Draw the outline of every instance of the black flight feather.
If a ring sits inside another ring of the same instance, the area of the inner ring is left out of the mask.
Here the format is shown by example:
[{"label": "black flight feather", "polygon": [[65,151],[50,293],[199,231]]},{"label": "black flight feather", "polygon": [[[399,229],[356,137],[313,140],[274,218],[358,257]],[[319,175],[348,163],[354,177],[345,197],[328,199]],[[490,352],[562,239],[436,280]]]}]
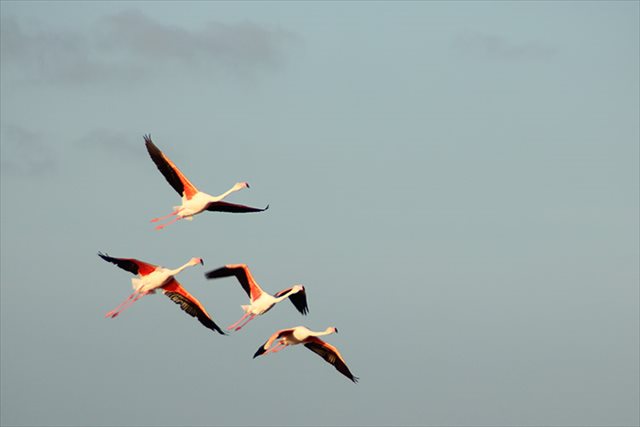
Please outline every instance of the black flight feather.
[{"label": "black flight feather", "polygon": [[180,196],[182,196],[184,192],[184,185],[175,171],[165,159],[161,151],[152,141],[150,135],[144,135],[145,144],[148,152],[152,160],[156,165],[158,169],[169,183]]},{"label": "black flight feather", "polygon": [[207,205],[206,210],[211,211],[223,212],[236,213],[240,213],[261,212],[266,210],[269,208],[269,204],[264,208],[257,208],[251,207],[244,205],[231,203],[223,201],[218,201],[214,202],[211,202]]},{"label": "black flight feather", "polygon": [[137,275],[139,270],[138,264],[130,260],[124,259],[114,258],[100,252],[98,252],[98,256],[99,256],[106,261],[110,262],[127,271],[133,273],[131,274]]},{"label": "black flight feather", "polygon": [[339,356],[329,349],[315,342],[311,341],[304,344],[306,347],[320,356],[326,361],[331,364],[341,373],[355,383],[358,381],[358,377],[356,377],[351,373],[349,369]]},{"label": "black flight feather", "polygon": [[224,266],[206,273],[205,276],[208,279],[220,278],[224,277],[235,276],[240,283],[242,287],[251,299],[251,293],[249,281],[246,273],[245,269],[241,267],[237,267],[231,268]]},{"label": "black flight feather", "polygon": [[211,318],[210,318],[196,306],[188,299],[181,294],[176,292],[164,291],[165,295],[178,305],[188,314],[198,319],[202,325],[222,335],[228,335],[220,329]]}]

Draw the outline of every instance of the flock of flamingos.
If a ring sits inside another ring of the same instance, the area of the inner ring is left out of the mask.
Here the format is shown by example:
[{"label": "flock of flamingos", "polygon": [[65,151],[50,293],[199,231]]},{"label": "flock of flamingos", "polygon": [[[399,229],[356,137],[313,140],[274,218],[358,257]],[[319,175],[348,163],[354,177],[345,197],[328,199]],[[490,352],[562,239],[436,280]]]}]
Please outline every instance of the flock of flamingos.
[{"label": "flock of flamingos", "polygon": [[[198,319],[200,323],[209,329],[223,335],[227,335],[214,321],[200,302],[181,286],[174,276],[190,266],[204,264],[202,258],[193,258],[180,267],[172,270],[135,259],[111,257],[99,252],[100,257],[137,276],[131,279],[134,292],[113,310],[107,313],[105,317],[114,318],[143,296],[153,294],[159,290],[177,304],[188,314]],[[237,183],[226,192],[218,196],[212,196],[197,189],[174,164],[152,141],[150,135],[144,135],[147,150],[152,160],[168,182],[182,198],[182,204],[178,206],[168,215],[150,220],[156,222],[172,218],[169,222],[155,226],[159,230],[182,219],[192,220],[193,216],[205,211],[214,211],[236,213],[259,212],[268,209],[268,205],[262,209],[222,201],[227,195],[250,186],[245,182]],[[226,329],[238,331],[257,316],[262,315],[273,308],[275,304],[288,298],[301,314],[306,315],[308,311],[305,287],[301,285],[295,285],[271,295],[263,290],[254,279],[247,265],[243,264],[230,264],[205,273],[206,279],[213,279],[234,276],[247,294],[250,300],[250,304],[241,306],[245,314]],[[302,344],[332,365],[341,373],[355,383],[359,379],[351,373],[338,349],[318,337],[339,332],[334,326],[320,332],[314,332],[303,326],[277,330],[254,354],[254,358],[264,354],[275,353],[291,345]]]}]

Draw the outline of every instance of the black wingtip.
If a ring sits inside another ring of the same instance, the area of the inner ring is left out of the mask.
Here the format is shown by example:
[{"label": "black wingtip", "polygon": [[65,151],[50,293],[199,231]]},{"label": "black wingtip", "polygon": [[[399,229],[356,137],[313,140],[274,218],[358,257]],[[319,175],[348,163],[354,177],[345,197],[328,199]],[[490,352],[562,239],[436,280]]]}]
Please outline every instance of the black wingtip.
[{"label": "black wingtip", "polygon": [[206,326],[211,330],[218,333],[219,334],[225,336],[227,335],[217,324],[210,319],[207,319],[211,321],[209,322],[208,320]]},{"label": "black wingtip", "polygon": [[147,134],[143,135],[143,137],[145,141],[145,143],[152,143],[151,136],[150,134]]},{"label": "black wingtip", "polygon": [[359,377],[352,376],[350,379],[351,379],[353,383],[358,383],[359,379]]},{"label": "black wingtip", "polygon": [[221,269],[217,269],[204,273],[205,278],[210,279],[217,278],[216,273],[217,272]]},{"label": "black wingtip", "polygon": [[259,356],[265,353],[266,352],[266,348],[265,350],[264,346],[261,346],[256,352],[253,357],[253,359],[254,359]]},{"label": "black wingtip", "polygon": [[225,277],[229,276],[228,272],[228,268],[225,266],[215,269],[211,270],[205,273],[204,274],[205,278],[210,279]]}]

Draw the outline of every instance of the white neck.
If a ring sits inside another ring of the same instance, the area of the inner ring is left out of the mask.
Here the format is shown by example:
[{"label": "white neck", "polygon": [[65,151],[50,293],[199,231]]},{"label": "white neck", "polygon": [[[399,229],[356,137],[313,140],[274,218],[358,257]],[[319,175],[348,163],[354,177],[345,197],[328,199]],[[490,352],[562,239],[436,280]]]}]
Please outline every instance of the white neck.
[{"label": "white neck", "polygon": [[325,331],[319,332],[314,332],[310,333],[310,336],[316,336],[314,337],[329,335],[333,333],[335,333],[334,332],[333,328],[328,327]]},{"label": "white neck", "polygon": [[219,196],[217,196],[218,201],[219,200],[223,199],[230,194],[237,191],[241,190],[244,187],[238,187],[237,184],[234,184],[231,188]]},{"label": "white neck", "polygon": [[184,270],[185,269],[194,265],[196,265],[190,261],[179,267],[177,269],[173,270],[170,271],[172,276],[177,274]]},{"label": "white neck", "polygon": [[275,298],[276,303],[278,303],[289,297],[292,294],[296,293],[295,287],[288,292],[279,297]]}]

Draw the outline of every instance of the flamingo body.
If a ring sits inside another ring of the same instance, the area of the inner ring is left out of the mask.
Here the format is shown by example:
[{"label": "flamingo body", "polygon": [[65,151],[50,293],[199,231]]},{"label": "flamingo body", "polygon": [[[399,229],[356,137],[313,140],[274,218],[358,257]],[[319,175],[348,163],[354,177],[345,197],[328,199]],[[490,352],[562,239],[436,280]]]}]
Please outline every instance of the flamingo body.
[{"label": "flamingo body", "polygon": [[[273,353],[280,351],[289,346],[304,344],[305,347],[322,357],[326,362],[332,365],[342,374],[355,383],[360,379],[354,376],[348,368],[344,359],[337,348],[317,337],[339,332],[335,327],[328,327],[325,331],[319,332],[314,332],[303,326],[298,326],[293,328],[283,329],[275,332],[263,345],[259,347],[253,357],[255,358],[264,354]],[[273,343],[279,341],[276,345],[272,347]]]},{"label": "flamingo body", "polygon": [[[253,277],[250,270],[246,264],[229,264],[204,274],[209,279],[220,278],[224,277],[235,276],[250,299],[250,304],[241,306],[245,313],[242,318],[227,328],[238,331],[257,316],[263,315],[270,310],[279,302],[288,298],[299,312],[305,316],[308,312],[308,307],[305,287],[299,284],[280,291],[273,296],[263,290],[258,284]],[[246,319],[248,319],[243,324],[239,324]]]},{"label": "flamingo body", "polygon": [[134,292],[115,309],[109,312],[105,317],[115,318],[125,309],[145,295],[154,294],[157,289],[161,289],[162,293],[181,306],[182,310],[195,317],[206,327],[221,334],[226,335],[215,323],[200,302],[181,286],[174,276],[186,268],[203,262],[201,258],[193,258],[181,267],[173,270],[151,264],[131,258],[115,258],[99,252],[98,255],[104,260],[112,263],[138,276],[131,279]]},{"label": "flamingo body", "polygon": [[230,194],[245,188],[249,188],[248,182],[239,182],[224,193],[218,196],[213,196],[204,192],[199,191],[177,167],[152,141],[150,135],[145,135],[144,138],[147,150],[152,160],[167,181],[182,198],[182,202],[180,206],[174,206],[174,210],[166,216],[152,219],[152,223],[171,217],[176,217],[171,221],[162,225],[158,225],[155,229],[161,229],[181,219],[186,219],[191,220],[196,215],[204,211],[214,211],[236,213],[259,212],[263,211],[269,208],[268,204],[265,208],[256,208],[243,205],[226,202],[222,200]]}]

